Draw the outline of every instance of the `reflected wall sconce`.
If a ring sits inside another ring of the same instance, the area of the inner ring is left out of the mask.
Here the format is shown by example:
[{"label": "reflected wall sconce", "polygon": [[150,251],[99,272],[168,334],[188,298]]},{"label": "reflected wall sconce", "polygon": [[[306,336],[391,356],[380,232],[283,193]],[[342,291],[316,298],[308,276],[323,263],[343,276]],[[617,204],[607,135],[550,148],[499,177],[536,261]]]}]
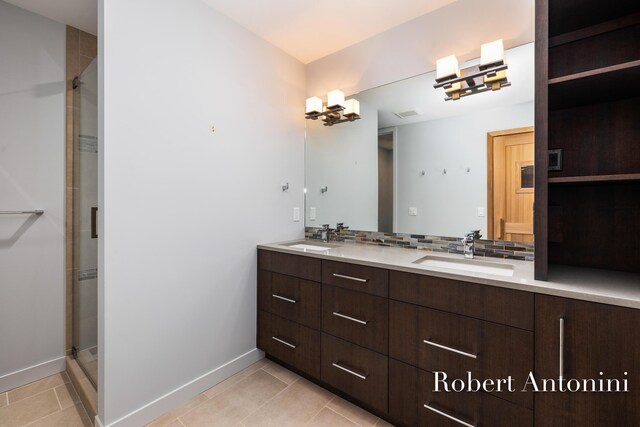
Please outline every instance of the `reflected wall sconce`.
[{"label": "reflected wall sconce", "polygon": [[465,96],[471,95],[488,91],[495,91],[511,85],[506,76],[507,65],[505,60],[503,40],[499,39],[492,42],[481,45],[481,53],[480,64],[459,70],[457,57],[451,55],[437,60],[436,81],[434,88],[444,88],[446,95],[445,100],[457,100]]},{"label": "reflected wall sconce", "polygon": [[305,119],[317,120],[321,118],[325,126],[332,126],[339,123],[350,122],[360,119],[360,114],[359,101],[353,98],[346,100],[344,94],[341,90],[336,89],[328,92],[326,105],[323,105],[322,99],[318,97],[307,98],[306,103],[306,108]]}]

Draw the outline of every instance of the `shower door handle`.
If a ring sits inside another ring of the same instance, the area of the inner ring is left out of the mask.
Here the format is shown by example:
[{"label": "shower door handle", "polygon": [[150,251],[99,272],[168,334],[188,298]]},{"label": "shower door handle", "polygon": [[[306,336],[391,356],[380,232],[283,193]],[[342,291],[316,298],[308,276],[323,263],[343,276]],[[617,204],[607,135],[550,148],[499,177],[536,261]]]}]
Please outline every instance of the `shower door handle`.
[{"label": "shower door handle", "polygon": [[97,232],[97,212],[98,208],[96,207],[92,207],[91,210],[91,238],[94,239],[98,237]]}]

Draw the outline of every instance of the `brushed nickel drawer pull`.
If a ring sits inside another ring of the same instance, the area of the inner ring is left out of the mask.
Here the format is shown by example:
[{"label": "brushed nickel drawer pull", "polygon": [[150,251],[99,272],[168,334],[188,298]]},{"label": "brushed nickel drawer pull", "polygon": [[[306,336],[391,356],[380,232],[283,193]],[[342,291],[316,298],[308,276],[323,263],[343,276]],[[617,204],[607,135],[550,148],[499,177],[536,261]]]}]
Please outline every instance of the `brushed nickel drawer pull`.
[{"label": "brushed nickel drawer pull", "polygon": [[289,347],[293,349],[295,349],[297,346],[286,341],[278,338],[274,336],[272,336],[272,339]]},{"label": "brushed nickel drawer pull", "polygon": [[477,354],[472,354],[446,346],[439,344],[429,340],[424,340],[423,342],[429,345],[446,350],[452,352],[463,355],[470,358],[477,359]]},{"label": "brushed nickel drawer pull", "polygon": [[297,301],[293,299],[287,298],[276,294],[272,294],[272,297],[288,302],[293,303],[297,303]]},{"label": "brushed nickel drawer pull", "polygon": [[338,363],[333,362],[332,365],[333,366],[348,373],[361,379],[366,380],[366,379],[368,375],[365,374],[365,375],[360,374],[342,366]]},{"label": "brushed nickel drawer pull", "polygon": [[427,409],[428,409],[440,415],[458,423],[467,427],[476,427],[476,425],[467,423],[457,418],[443,412],[432,407],[428,404],[427,404],[422,405]]},{"label": "brushed nickel drawer pull", "polygon": [[366,321],[351,317],[334,311],[333,314],[335,316],[343,318],[360,324],[367,325],[369,321]]},{"label": "brushed nickel drawer pull", "polygon": [[559,320],[559,377],[562,378],[564,377],[564,337],[565,333],[564,322],[564,318],[561,317]]},{"label": "brushed nickel drawer pull", "polygon": [[365,283],[368,282],[368,279],[364,279],[356,277],[339,274],[337,273],[333,273],[333,276],[336,277],[354,281]]}]

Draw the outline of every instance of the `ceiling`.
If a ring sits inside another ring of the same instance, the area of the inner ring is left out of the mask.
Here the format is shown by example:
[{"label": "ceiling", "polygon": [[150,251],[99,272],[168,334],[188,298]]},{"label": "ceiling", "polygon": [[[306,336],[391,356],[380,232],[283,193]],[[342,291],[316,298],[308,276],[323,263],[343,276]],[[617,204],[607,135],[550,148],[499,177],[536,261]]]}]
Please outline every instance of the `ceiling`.
[{"label": "ceiling", "polygon": [[27,10],[92,34],[97,35],[97,0],[4,0],[6,2]]},{"label": "ceiling", "polygon": [[305,64],[335,52],[451,3],[456,0],[374,0],[322,0],[261,0],[202,0],[215,9],[289,54]]}]

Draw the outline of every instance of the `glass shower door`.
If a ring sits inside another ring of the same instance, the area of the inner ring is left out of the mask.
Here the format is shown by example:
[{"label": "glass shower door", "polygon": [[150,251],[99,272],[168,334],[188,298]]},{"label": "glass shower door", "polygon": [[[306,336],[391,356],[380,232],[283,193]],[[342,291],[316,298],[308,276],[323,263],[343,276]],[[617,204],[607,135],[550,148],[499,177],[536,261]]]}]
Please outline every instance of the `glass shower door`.
[{"label": "glass shower door", "polygon": [[78,363],[92,383],[97,387],[97,364],[98,360],[97,345],[97,212],[98,193],[97,184],[98,179],[97,108],[97,59],[94,59],[74,82],[74,159],[73,172],[74,176],[73,219],[74,250],[73,256],[74,274],[73,353]]}]

